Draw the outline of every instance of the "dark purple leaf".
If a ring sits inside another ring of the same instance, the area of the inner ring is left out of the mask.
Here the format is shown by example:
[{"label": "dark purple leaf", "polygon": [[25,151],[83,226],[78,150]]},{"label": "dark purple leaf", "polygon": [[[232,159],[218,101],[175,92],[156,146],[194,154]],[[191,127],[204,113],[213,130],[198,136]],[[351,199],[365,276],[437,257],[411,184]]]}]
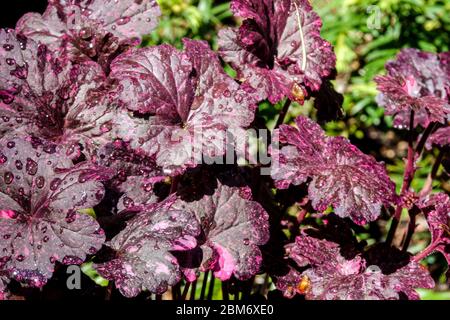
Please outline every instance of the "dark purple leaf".
[{"label": "dark purple leaf", "polygon": [[94,254],[103,244],[105,237],[97,222],[88,215],[79,213],[78,210],[92,208],[102,200],[105,189],[100,181],[108,178],[109,172],[85,162],[73,167],[72,161],[57,147],[50,149],[29,142],[19,138],[4,138],[0,141],[1,162],[0,167],[0,214],[0,236],[2,240],[0,244],[1,259],[7,260],[4,267],[14,279],[40,288],[51,277],[56,260],[65,264],[81,264],[88,254]]},{"label": "dark purple leaf", "polygon": [[260,1],[238,0],[232,0],[231,8],[235,15],[245,19],[240,29],[224,29],[219,34],[219,40],[220,52],[225,61],[231,64],[238,72],[238,78],[256,89],[260,99],[268,98],[274,104],[285,97],[302,103],[310,90],[319,91],[323,78],[330,76],[335,66],[335,57],[331,45],[319,36],[322,23],[320,17],[315,13],[307,0],[264,0]]},{"label": "dark purple leaf", "polygon": [[434,251],[440,251],[445,257],[449,264],[450,262],[450,199],[448,195],[444,193],[437,193],[439,194],[434,194],[423,200],[419,204],[419,206],[425,214],[426,216],[429,229],[432,235],[430,246],[434,248]]},{"label": "dark purple leaf", "polygon": [[428,138],[427,143],[427,148],[431,149],[433,144],[442,147],[444,147],[450,145],[450,126],[446,127],[440,128],[437,130]]},{"label": "dark purple leaf", "polygon": [[110,187],[122,194],[117,204],[117,212],[131,211],[140,211],[142,207],[159,201],[159,197],[155,194],[154,189],[155,184],[162,181],[166,178],[157,166],[154,158],[138,153],[131,149],[123,141],[117,140],[111,143],[108,143],[97,149],[95,159],[96,163],[113,171],[113,176],[109,182]]},{"label": "dark purple leaf", "polygon": [[23,16],[17,24],[16,30],[28,37],[47,46],[52,50],[60,50],[67,49],[72,57],[87,57],[98,62],[107,71],[111,60],[130,46],[138,45],[144,35],[149,33],[157,26],[160,10],[155,0],[55,0],[50,3],[43,15],[36,13],[29,13]]},{"label": "dark purple leaf", "polygon": [[[307,287],[304,285],[309,286],[308,279],[302,276],[301,272],[298,271],[290,267],[288,273],[282,276],[277,277],[274,279],[276,287],[279,290],[283,293],[283,296],[289,299],[294,297],[297,294],[305,294]],[[303,283],[302,281],[303,278]]]},{"label": "dark purple leaf", "polygon": [[97,90],[105,79],[103,73],[95,63],[74,64],[69,61],[54,58],[51,52],[43,45],[38,45],[30,39],[26,40],[22,37],[16,36],[13,31],[1,30],[0,37],[0,57],[0,133],[15,132],[24,132],[59,143],[64,143],[68,149],[68,153],[74,153],[79,143],[83,145],[89,155],[91,151],[111,129],[111,123],[114,118],[108,99],[99,97]]},{"label": "dark purple leaf", "polygon": [[445,86],[447,92],[447,96],[449,99],[450,101],[450,51],[448,51],[439,54],[439,58],[441,63],[441,67],[446,75],[446,78],[444,86]]},{"label": "dark purple leaf", "polygon": [[0,270],[0,301],[5,300],[8,298],[9,294],[7,286],[9,282],[9,278],[5,275],[2,275],[2,273]]},{"label": "dark purple leaf", "polygon": [[272,176],[278,188],[286,188],[291,184],[297,185],[307,182],[308,178],[312,179],[309,183],[309,196],[315,209],[322,211],[326,210],[331,204],[339,217],[349,217],[358,224],[363,224],[369,221],[373,221],[379,216],[382,205],[390,205],[395,199],[395,185],[389,178],[383,164],[379,163],[372,157],[364,154],[343,137],[326,137],[319,125],[304,117],[296,118],[297,129],[291,126],[284,125],[274,132],[274,142],[284,145],[279,147],[273,145],[271,149],[272,163]]},{"label": "dark purple leaf", "polygon": [[121,94],[121,102],[125,107],[142,115],[123,113],[119,116],[117,132],[119,137],[130,144],[133,149],[155,157],[157,165],[165,170],[166,174],[175,174],[189,167],[194,167],[206,157],[211,158],[224,156],[228,144],[233,145],[237,135],[253,121],[255,108],[253,98],[249,96],[247,87],[241,87],[223,71],[219,60],[206,43],[201,41],[185,40],[185,51],[181,52],[168,45],[131,50],[113,61],[111,76],[118,81]]},{"label": "dark purple leaf", "polygon": [[335,243],[303,235],[296,238],[295,243],[288,245],[287,250],[290,258],[294,260],[300,267],[308,267],[301,273],[301,277],[297,276],[297,283],[293,282],[289,284],[294,288],[298,288],[296,292],[305,294],[306,298],[312,300],[372,300],[399,299],[405,296],[411,299],[417,299],[418,295],[414,289],[419,288],[434,288],[434,281],[426,270],[413,261],[407,261],[407,265],[399,265],[393,273],[386,273],[381,266],[373,264],[359,255],[349,261],[340,254],[339,246]]},{"label": "dark purple leaf", "polygon": [[446,90],[449,80],[443,65],[439,60],[438,55],[426,52],[422,52],[416,49],[403,49],[398,55],[396,60],[390,61],[385,65],[389,75],[383,76],[379,76],[375,78],[380,94],[377,99],[379,104],[384,107],[386,114],[395,116],[394,121],[397,126],[405,128],[409,128],[410,119],[409,115],[411,111],[415,111],[415,117],[414,126],[420,125],[425,128],[431,122],[445,122],[447,117],[450,113],[450,108]]},{"label": "dark purple leaf", "polygon": [[[233,275],[242,280],[248,279],[259,271],[262,261],[262,257],[259,247],[267,242],[269,237],[268,215],[259,203],[251,200],[251,190],[247,187],[240,187],[228,186],[217,180],[215,189],[212,193],[208,190],[203,196],[198,195],[194,189],[180,189],[180,198],[175,202],[174,207],[194,214],[199,221],[202,228],[202,234],[199,239],[200,248],[202,252],[200,271],[213,270],[216,277],[222,280],[228,280]],[[196,196],[199,200],[192,200],[192,196]],[[201,181],[197,184],[201,187]]]},{"label": "dark purple leaf", "polygon": [[110,243],[111,248],[117,251],[116,259],[97,266],[97,270],[104,277],[115,282],[116,286],[125,297],[133,297],[143,290],[148,290],[153,293],[162,294],[171,286],[176,284],[181,278],[180,268],[176,258],[172,255],[172,251],[185,251],[195,248],[197,244],[196,237],[200,232],[200,228],[194,214],[187,211],[178,209],[173,203],[175,198],[171,197],[158,205],[150,206],[127,223],[126,228],[117,235]]}]

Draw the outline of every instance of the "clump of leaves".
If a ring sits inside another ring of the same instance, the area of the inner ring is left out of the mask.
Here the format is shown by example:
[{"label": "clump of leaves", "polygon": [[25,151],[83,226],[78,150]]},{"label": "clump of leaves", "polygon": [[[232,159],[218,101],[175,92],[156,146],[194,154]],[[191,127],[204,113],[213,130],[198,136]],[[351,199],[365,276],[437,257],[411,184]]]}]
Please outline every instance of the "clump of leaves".
[{"label": "clump of leaves", "polygon": [[[230,289],[250,293],[254,279],[263,272],[288,299],[299,293],[308,299],[417,299],[417,288],[434,288],[434,279],[419,262],[433,252],[440,252],[449,260],[450,208],[448,194],[432,192],[433,179],[448,150],[448,126],[450,82],[448,53],[433,54],[411,49],[402,51],[396,60],[388,63],[388,75],[377,77],[382,105],[409,130],[408,150],[403,183],[398,194],[383,163],[364,153],[343,137],[328,137],[317,122],[300,115],[295,121],[296,127],[283,123],[291,101],[301,102],[314,97],[320,123],[340,115],[342,100],[329,81],[335,76],[335,58],[331,44],[320,37],[321,20],[307,0],[232,0],[231,11],[244,20],[239,28],[221,30],[219,54],[213,51],[205,41],[185,39],[183,51],[166,44],[138,49],[143,36],[156,27],[160,12],[155,0],[98,1],[52,0],[44,14],[30,13],[21,18],[15,30],[0,30],[0,292],[0,299],[24,294],[17,287],[40,288],[50,281],[57,268],[89,262],[99,275],[110,281],[126,298],[171,292],[173,299],[185,299],[191,284],[194,297],[197,280],[202,279],[202,300],[207,286],[214,290],[214,278],[221,281],[225,298]],[[271,166],[241,147],[249,128],[260,128],[257,104],[285,102],[274,131],[269,134]],[[410,188],[421,154],[433,148],[441,149],[427,183],[421,191]],[[386,240],[369,245],[355,236],[355,230],[390,216],[393,220]],[[427,219],[432,240],[427,248],[414,256],[408,250],[418,214]],[[408,211],[411,222],[400,249],[392,242],[404,210]],[[233,79],[223,69],[220,56],[238,72]],[[295,224],[289,222],[288,207],[298,208]],[[104,295],[110,297],[114,286],[107,286]]]}]

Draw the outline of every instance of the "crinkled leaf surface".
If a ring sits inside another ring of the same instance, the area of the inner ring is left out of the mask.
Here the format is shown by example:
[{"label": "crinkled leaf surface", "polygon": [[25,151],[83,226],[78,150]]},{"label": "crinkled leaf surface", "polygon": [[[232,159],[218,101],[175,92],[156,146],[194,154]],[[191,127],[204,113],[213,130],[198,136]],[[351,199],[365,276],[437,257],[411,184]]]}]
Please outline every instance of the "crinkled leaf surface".
[{"label": "crinkled leaf surface", "polygon": [[120,114],[123,120],[118,122],[118,137],[130,143],[131,147],[150,156],[155,156],[157,165],[165,169],[168,174],[176,173],[186,168],[195,166],[205,157],[213,158],[224,156],[228,144],[233,145],[235,140],[236,132],[250,125],[254,117],[255,108],[253,99],[248,93],[249,88],[240,86],[223,71],[219,60],[206,43],[201,41],[185,40],[185,51],[181,52],[168,45],[131,50],[119,57],[113,62],[111,76],[119,82],[120,99],[123,106],[143,116],[127,113]]},{"label": "crinkled leaf surface", "polygon": [[[297,293],[300,294],[304,294],[302,283],[302,278],[304,281],[308,278],[302,277],[302,273],[292,268],[289,268],[288,274],[274,278],[276,288],[282,292],[284,297],[289,299],[294,297]],[[303,284],[309,285],[308,281]]]},{"label": "crinkled leaf surface", "polygon": [[409,128],[410,116],[411,111],[415,112],[414,126],[420,125],[425,128],[431,122],[445,122],[450,112],[450,107],[448,102],[447,89],[449,86],[449,77],[444,65],[439,59],[438,55],[426,52],[422,52],[416,49],[403,49],[398,55],[396,59],[387,63],[386,68],[389,74],[385,76],[379,76],[375,78],[380,94],[377,99],[379,104],[384,107],[386,115],[395,115],[394,121],[396,125],[400,127]]},{"label": "crinkled leaf surface", "polygon": [[94,149],[94,143],[111,130],[111,124],[113,117],[113,111],[106,99],[100,100],[97,90],[105,79],[103,73],[96,64],[91,62],[79,64],[74,64],[67,60],[55,58],[47,48],[21,36],[16,36],[14,32],[9,30],[0,30],[0,80],[0,132],[4,134],[11,131],[27,133],[59,143],[64,143],[68,146],[81,144],[88,150]]},{"label": "crinkled leaf surface", "polygon": [[419,206],[426,215],[427,221],[432,237],[430,246],[433,246],[436,250],[441,252],[445,257],[449,264],[450,262],[450,199],[448,195],[444,193],[438,193],[430,196],[422,201]]},{"label": "crinkled leaf surface", "polygon": [[341,137],[326,137],[319,125],[302,116],[296,119],[297,128],[285,125],[274,131],[274,141],[281,146],[273,145],[271,149],[272,163],[271,174],[278,188],[286,188],[291,184],[298,185],[305,182],[310,178],[309,187],[309,196],[315,209],[323,212],[329,205],[333,206],[337,215],[341,217],[350,217],[355,223],[362,224],[374,220],[379,216],[382,204],[388,205],[395,200],[395,185],[389,178],[383,164],[379,163],[372,157],[364,154],[347,140]]},{"label": "crinkled leaf surface", "polygon": [[[202,233],[199,238],[201,253],[200,271],[213,270],[216,277],[222,280],[228,280],[233,275],[242,280],[250,278],[258,272],[262,262],[261,252],[259,247],[267,242],[269,237],[268,215],[260,204],[251,199],[251,192],[248,187],[240,186],[229,186],[217,179],[214,190],[209,190],[203,195],[195,192],[196,189],[180,189],[180,198],[174,203],[174,207],[194,214],[200,222]],[[192,199],[193,195],[199,199]]]},{"label": "crinkled leaf surface", "polygon": [[16,27],[17,31],[36,41],[47,45],[53,50],[69,49],[70,53],[76,57],[87,57],[98,62],[105,70],[109,70],[109,64],[112,60],[131,45],[139,44],[142,36],[151,32],[157,24],[160,10],[155,0],[55,0],[50,3],[44,14],[28,13],[19,20]]},{"label": "crinkled leaf surface", "polygon": [[273,104],[285,97],[298,101],[303,102],[308,90],[317,91],[321,88],[322,79],[330,76],[335,66],[335,57],[331,45],[319,36],[322,23],[320,17],[315,13],[307,0],[264,0],[260,1],[240,0],[232,0],[231,8],[235,15],[244,18],[242,26],[238,29],[224,29],[219,34],[220,53],[226,62],[230,63],[238,72],[238,77],[256,89],[260,99],[269,99]]},{"label": "crinkled leaf surface", "polygon": [[[6,273],[7,272],[0,271],[0,297],[0,301],[5,300],[8,298],[9,292],[7,286],[9,282],[9,279]],[[0,269],[1,271],[1,264],[0,262]]]},{"label": "crinkled leaf surface", "polygon": [[444,147],[450,145],[450,126],[440,128],[437,130],[428,138],[427,143],[427,147],[431,149],[432,145],[436,145],[442,147]]},{"label": "crinkled leaf surface", "polygon": [[111,169],[113,173],[113,177],[109,182],[109,187],[121,194],[117,204],[117,213],[130,210],[139,211],[145,205],[158,202],[159,198],[154,191],[155,184],[164,180],[165,176],[157,166],[154,157],[150,157],[136,152],[130,148],[127,144],[119,140],[110,143],[106,143],[96,150],[95,162],[102,166]]},{"label": "crinkled leaf surface", "polygon": [[290,282],[290,286],[298,289],[302,289],[300,293],[304,293],[307,299],[316,300],[378,300],[407,298],[412,299],[418,299],[418,295],[414,288],[434,288],[434,281],[426,270],[412,260],[396,266],[393,272],[386,272],[385,266],[373,264],[371,260],[359,255],[350,260],[345,259],[340,253],[339,247],[336,243],[303,235],[296,238],[295,243],[287,246],[289,257],[295,261],[300,267],[308,267],[301,274],[302,278],[297,277],[290,280],[300,279],[300,282],[294,283]]},{"label": "crinkled leaf surface", "polygon": [[4,269],[8,271],[11,277],[33,286],[42,286],[51,275],[56,261],[68,264],[81,264],[88,254],[94,254],[103,244],[105,237],[97,222],[88,215],[78,213],[79,209],[91,208],[103,199],[104,189],[100,180],[106,179],[109,174],[102,169],[83,162],[75,166],[69,158],[57,148],[49,148],[18,138],[5,138],[0,141],[0,235],[2,239],[0,245],[1,259],[5,262]]},{"label": "crinkled leaf surface", "polygon": [[114,280],[116,286],[125,297],[133,297],[143,290],[148,290],[154,293],[161,294],[166,291],[168,287],[177,283],[181,277],[180,267],[172,252],[189,250],[195,248],[197,244],[196,237],[200,232],[200,227],[193,213],[176,208],[173,204],[175,197],[171,197],[156,206],[150,206],[127,223],[126,228],[122,231],[111,241],[110,246],[117,251],[116,259],[97,266],[97,269],[102,276],[110,280]]}]

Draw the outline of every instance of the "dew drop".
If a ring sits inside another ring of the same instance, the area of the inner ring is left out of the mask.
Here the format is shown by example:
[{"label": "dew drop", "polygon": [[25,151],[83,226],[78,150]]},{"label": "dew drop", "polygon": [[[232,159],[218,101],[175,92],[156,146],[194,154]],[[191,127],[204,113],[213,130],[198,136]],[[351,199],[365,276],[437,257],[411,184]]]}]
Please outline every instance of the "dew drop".
[{"label": "dew drop", "polygon": [[128,197],[124,197],[123,202],[124,206],[127,208],[129,208],[134,205],[134,201],[130,198]]},{"label": "dew drop", "polygon": [[79,265],[83,263],[83,260],[80,258],[73,256],[67,256],[63,258],[62,263],[66,265]]},{"label": "dew drop", "polygon": [[36,184],[38,188],[43,188],[45,184],[45,178],[41,176],[39,176],[36,180]]},{"label": "dew drop", "polygon": [[240,94],[236,94],[235,96],[235,100],[237,103],[241,103],[243,100],[243,96]]},{"label": "dew drop", "polygon": [[22,80],[27,78],[28,74],[28,65],[26,62],[25,65],[21,66],[17,65],[16,66],[15,70],[11,71],[10,74]]},{"label": "dew drop", "polygon": [[50,184],[50,189],[53,191],[55,191],[60,185],[62,181],[60,178],[56,178],[52,180]]},{"label": "dew drop", "polygon": [[12,183],[14,179],[14,175],[10,172],[9,173],[8,171],[4,173],[4,180],[6,184],[10,184]]},{"label": "dew drop", "polygon": [[250,244],[250,240],[247,238],[245,238],[243,239],[244,245],[248,246]]},{"label": "dew drop", "polygon": [[69,212],[66,217],[65,220],[68,224],[72,223],[76,220],[76,216],[75,212],[71,211],[73,212]]},{"label": "dew drop", "polygon": [[92,29],[85,27],[87,28],[82,28],[79,33],[80,37],[83,39],[88,39],[92,37],[93,33]]},{"label": "dew drop", "polygon": [[111,131],[112,127],[111,124],[107,123],[105,123],[101,125],[100,128],[100,129],[102,133],[106,133],[110,131]]},{"label": "dew drop", "polygon": [[124,25],[131,21],[130,17],[122,17],[124,18],[120,18],[117,22],[117,25]]},{"label": "dew drop", "polygon": [[15,59],[11,58],[7,58],[6,61],[6,63],[10,66],[16,65],[14,64],[16,63]]},{"label": "dew drop", "polygon": [[16,160],[15,163],[16,167],[18,170],[22,170],[23,166],[23,164],[20,160]]},{"label": "dew drop", "polygon": [[84,172],[86,173],[81,173],[78,178],[78,182],[80,183],[84,183],[89,180],[92,176],[93,175],[89,172]]},{"label": "dew drop", "polygon": [[4,154],[0,153],[0,164],[2,164],[6,163],[8,159]]},{"label": "dew drop", "polygon": [[10,51],[14,49],[14,46],[10,44],[4,44],[3,47],[6,51]]},{"label": "dew drop", "polygon": [[35,175],[36,174],[38,169],[38,165],[35,161],[30,158],[27,158],[26,167],[26,172],[31,175]]},{"label": "dew drop", "polygon": [[7,143],[7,147],[11,149],[15,147],[15,142],[14,141],[10,141]]},{"label": "dew drop", "polygon": [[102,190],[98,190],[95,194],[96,199],[99,201],[101,201],[103,199],[104,195],[104,194]]},{"label": "dew drop", "polygon": [[153,187],[152,188],[152,184],[148,183],[149,184],[144,184],[143,186],[143,190],[147,192],[148,192],[152,191]]}]

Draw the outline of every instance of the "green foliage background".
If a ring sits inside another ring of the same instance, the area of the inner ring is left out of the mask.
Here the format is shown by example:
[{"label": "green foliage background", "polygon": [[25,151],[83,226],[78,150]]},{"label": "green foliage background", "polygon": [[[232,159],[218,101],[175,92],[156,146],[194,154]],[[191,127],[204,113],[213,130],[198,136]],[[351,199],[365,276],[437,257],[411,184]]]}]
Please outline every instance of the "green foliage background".
[{"label": "green foliage background", "polygon": [[[384,116],[383,110],[375,104],[376,87],[373,81],[374,76],[383,73],[386,61],[394,58],[401,48],[412,47],[427,51],[438,52],[450,50],[450,0],[311,0],[313,7],[323,19],[322,36],[333,44],[337,58],[338,77],[334,82],[336,90],[345,95],[344,104],[345,115],[343,119],[329,123],[324,127],[330,135],[342,135],[347,137],[364,151],[387,163],[392,178],[400,186],[404,164],[402,159],[405,155],[407,145],[404,139],[404,132],[392,128],[392,118]],[[143,46],[169,43],[181,49],[181,39],[185,37],[208,40],[213,48],[217,50],[217,31],[226,26],[237,26],[240,22],[233,17],[229,9],[229,2],[221,0],[158,0],[163,12],[161,22],[156,31],[146,37]],[[428,258],[429,267],[439,283],[437,291],[425,290],[419,291],[424,299],[450,299],[445,263],[440,256],[435,255]],[[430,151],[422,160],[413,186],[416,190],[423,185],[435,155]],[[268,103],[262,103],[258,114],[265,119],[269,128],[275,123],[278,111],[282,106],[273,106]],[[300,114],[306,114],[314,118],[314,110],[309,102],[302,106],[294,104],[290,110],[288,121]],[[420,251],[428,244],[426,226],[423,231],[416,234],[411,248],[413,252]],[[440,172],[438,185],[448,192],[450,188],[449,177],[444,173]],[[370,235],[360,235],[370,243]],[[214,298],[221,298],[218,290]],[[226,70],[233,73],[229,67],[225,66]]]}]

